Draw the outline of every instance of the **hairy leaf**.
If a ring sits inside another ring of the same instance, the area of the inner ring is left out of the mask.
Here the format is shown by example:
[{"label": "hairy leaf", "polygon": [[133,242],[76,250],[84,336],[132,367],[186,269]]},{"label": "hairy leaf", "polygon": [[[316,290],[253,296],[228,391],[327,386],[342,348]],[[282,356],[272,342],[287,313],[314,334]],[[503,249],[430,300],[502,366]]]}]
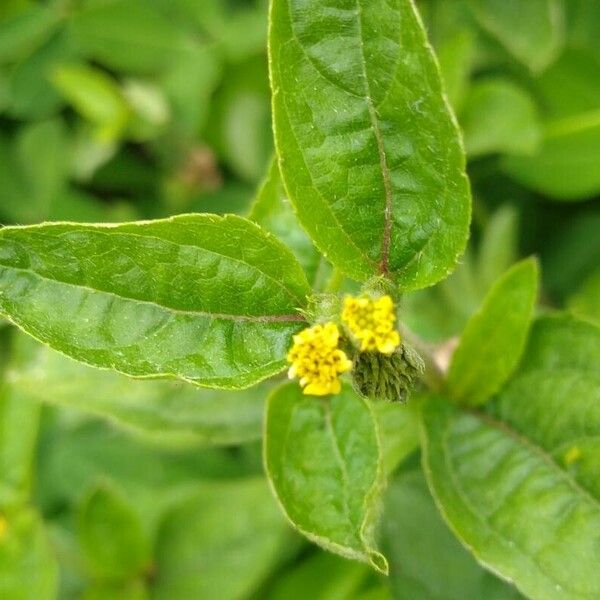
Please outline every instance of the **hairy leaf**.
[{"label": "hairy leaf", "polygon": [[458,347],[454,353],[448,374],[447,391],[453,399],[461,403],[471,405],[482,404],[500,389],[516,366],[523,351],[537,295],[538,281],[537,263],[531,258],[516,265],[504,274],[490,290],[480,311],[474,315],[468,323]]},{"label": "hairy leaf", "polygon": [[165,220],[117,225],[52,224],[28,227],[6,227],[0,231],[0,311],[30,335],[71,357],[96,367],[109,368],[136,377],[172,376],[208,387],[243,388],[282,370],[291,334],[296,332],[302,319],[297,313],[310,289],[299,265],[283,245],[251,223],[236,216],[185,215]]},{"label": "hairy leaf", "polygon": [[273,0],[271,12],[270,59],[276,144],[283,180],[301,223],[332,264],[353,278],[363,281],[376,273],[390,274],[404,290],[428,286],[448,274],[465,247],[470,213],[469,188],[464,172],[464,156],[457,129],[442,93],[439,71],[412,0],[337,0],[325,3],[319,0]]},{"label": "hairy leaf", "polygon": [[597,597],[600,593],[600,576],[597,566],[600,555],[600,489],[598,485],[600,469],[600,380],[597,367],[600,359],[600,328],[566,317],[551,317],[539,321],[533,329],[530,343],[520,370],[487,413],[463,412],[441,398],[433,398],[424,408],[424,463],[430,486],[444,515],[454,531],[482,563],[515,583],[530,598],[576,599]]},{"label": "hairy leaf", "polygon": [[349,558],[369,563],[379,571],[387,573],[387,560],[375,549],[372,535],[382,483],[382,461],[375,419],[368,404],[346,386],[340,394],[323,399],[304,395],[297,384],[288,384],[275,391],[268,400],[266,417],[264,451],[266,470],[276,496],[287,517],[298,530],[311,540],[328,550]]}]

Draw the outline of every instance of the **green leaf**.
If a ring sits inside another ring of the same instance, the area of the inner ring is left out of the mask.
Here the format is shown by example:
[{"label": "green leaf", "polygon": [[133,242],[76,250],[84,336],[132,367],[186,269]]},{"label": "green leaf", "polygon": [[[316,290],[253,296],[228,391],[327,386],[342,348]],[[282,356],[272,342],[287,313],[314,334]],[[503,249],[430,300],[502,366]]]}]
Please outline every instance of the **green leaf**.
[{"label": "green leaf", "polygon": [[503,205],[492,214],[483,231],[476,266],[479,289],[485,294],[492,284],[516,261],[518,249],[519,217],[516,209],[510,205]]},{"label": "green leaf", "polygon": [[208,131],[209,139],[217,149],[230,168],[242,179],[254,183],[260,179],[268,166],[269,159],[273,152],[272,134],[270,128],[270,115],[268,101],[269,96],[267,67],[262,56],[229,68],[223,75],[223,81],[212,102],[212,110]]},{"label": "green leaf", "polygon": [[284,242],[293,252],[305,271],[309,281],[314,282],[320,262],[321,257],[310,239],[299,225],[293,210],[286,196],[276,160],[272,160],[267,176],[259,190],[250,211],[249,218]]},{"label": "green leaf", "polygon": [[531,154],[535,151],[540,141],[541,131],[535,103],[526,91],[508,79],[497,77],[477,81],[471,88],[461,111],[461,124],[464,130],[466,150],[469,156],[474,157],[490,153]]},{"label": "green leaf", "polygon": [[381,443],[382,459],[385,473],[390,474],[409,456],[419,447],[419,422],[418,415],[411,400],[408,405],[388,402],[376,402],[372,408],[376,418]]},{"label": "green leaf", "polygon": [[12,351],[11,332],[7,327],[0,331],[0,373],[4,381],[0,391],[0,508],[23,506],[28,501],[31,491],[33,475],[33,465],[37,445],[41,408],[33,399],[13,388],[10,382],[12,371],[17,362],[14,356],[8,357]]},{"label": "green leaf", "polygon": [[459,31],[441,43],[438,52],[440,67],[447,95],[450,102],[455,111],[459,110],[462,105],[469,86],[469,78],[474,60],[475,41],[473,32],[466,28]]},{"label": "green leaf", "polygon": [[155,443],[133,437],[102,422],[76,419],[66,411],[60,411],[58,422],[51,428],[45,426],[44,451],[38,457],[36,497],[46,513],[54,513],[60,507],[76,505],[91,487],[102,481],[108,481],[124,492],[128,501],[142,520],[146,531],[154,532],[166,510],[196,492],[207,480],[239,478],[260,473],[260,456],[247,457],[249,449],[189,448],[157,447]]},{"label": "green leaf", "polygon": [[66,128],[62,120],[57,118],[28,125],[21,130],[15,144],[15,149],[22,165],[22,174],[27,183],[29,202],[22,204],[31,204],[27,211],[20,209],[23,214],[31,218],[34,214],[38,217],[48,215],[52,204],[60,193],[66,188],[69,169],[69,151]]},{"label": "green leaf", "polygon": [[193,43],[177,25],[163,16],[144,0],[113,0],[109,2],[96,3],[76,13],[70,23],[71,33],[83,54],[109,68],[126,73],[148,75],[162,71],[176,62],[179,53],[190,49]]},{"label": "green leaf", "polygon": [[48,39],[59,24],[60,14],[58,10],[37,5],[33,5],[29,9],[22,11],[7,19],[0,19],[0,63],[18,61],[25,58]]},{"label": "green leaf", "polygon": [[33,463],[37,441],[40,413],[40,405],[27,396],[23,396],[9,388],[5,388],[0,393],[0,507],[22,505],[28,498],[31,490]]},{"label": "green leaf", "polygon": [[400,474],[391,485],[386,497],[386,509],[384,521],[384,544],[390,560],[390,583],[394,600],[504,600],[521,598],[516,590],[481,568],[456,539],[442,519],[427,489],[422,473],[414,471]]},{"label": "green leaf", "polygon": [[583,318],[587,318],[594,321],[600,325],[600,270],[597,270],[589,276],[577,292],[570,297],[568,304],[569,308],[577,315]]},{"label": "green leaf", "polygon": [[559,0],[528,0],[524,3],[520,0],[468,0],[480,25],[497,39],[517,59],[534,71],[540,71],[556,58],[564,42],[564,20],[562,4]]},{"label": "green leaf", "polygon": [[42,402],[70,407],[101,416],[168,447],[192,444],[231,445],[259,439],[262,434],[262,418],[264,402],[273,385],[265,383],[249,390],[235,392],[212,390],[203,390],[173,382],[135,380],[117,373],[96,369],[70,359],[37,343],[26,336],[20,336],[18,352],[23,357],[10,370],[10,388],[25,397]]},{"label": "green leaf", "polygon": [[171,511],[164,519],[157,538],[156,551],[157,574],[152,588],[152,598],[156,600],[175,600],[193,598],[205,600],[231,600],[249,597],[253,591],[259,592],[261,583],[277,563],[287,532],[285,525],[264,481],[260,478],[236,482],[208,485],[196,495]]},{"label": "green leaf", "polygon": [[17,118],[37,120],[53,115],[63,105],[63,100],[52,84],[50,76],[55,67],[59,64],[76,60],[76,54],[70,39],[65,31],[61,30],[27,58],[14,66],[10,74],[10,97],[9,114]]},{"label": "green leaf", "polygon": [[52,76],[52,81],[57,89],[73,106],[82,116],[98,128],[98,135],[102,140],[109,141],[119,137],[127,125],[131,115],[131,110],[120,89],[116,82],[104,72],[86,65],[63,65],[55,70]]},{"label": "green leaf", "polygon": [[213,47],[198,47],[182,55],[174,66],[163,75],[163,88],[170,101],[173,111],[175,125],[182,136],[191,137],[204,128],[209,116],[210,100],[220,80],[222,70],[219,57]]},{"label": "green leaf", "polygon": [[598,266],[598,258],[600,254],[600,236],[595,235],[600,227],[600,210],[582,211],[565,223],[550,237],[543,256],[545,288],[555,297],[564,299],[586,279]]},{"label": "green leaf", "polygon": [[374,547],[373,534],[382,484],[382,461],[375,419],[368,403],[345,386],[340,394],[323,399],[304,395],[298,385],[291,383],[278,389],[269,397],[266,416],[264,450],[266,470],[275,494],[288,519],[306,537],[328,550],[349,558],[368,563],[380,572],[387,573],[387,560]]},{"label": "green leaf", "polygon": [[470,214],[469,188],[464,172],[464,157],[455,123],[442,94],[439,70],[412,1],[405,0],[392,3],[382,0],[336,0],[325,5],[321,0],[273,0],[271,12],[270,55],[275,137],[282,177],[301,223],[327,258],[347,275],[362,281],[377,273],[390,274],[404,290],[426,287],[446,276],[465,247]]},{"label": "green leaf", "polygon": [[122,580],[138,575],[148,565],[150,557],[150,548],[137,516],[124,498],[110,486],[103,484],[96,487],[83,502],[79,510],[79,534],[82,550],[92,573],[99,578]]},{"label": "green leaf", "polygon": [[0,513],[1,528],[0,539],[0,597],[7,600],[56,600],[58,592],[58,564],[54,556],[39,515],[30,509],[23,509],[7,514]]},{"label": "green leaf", "polygon": [[95,583],[88,588],[82,596],[82,600],[147,600],[149,596],[146,586],[142,580],[134,580],[124,583],[105,582]]},{"label": "green leaf", "polygon": [[364,585],[371,572],[365,565],[345,560],[329,553],[319,552],[296,564],[276,580],[271,591],[266,596],[266,600],[305,600],[309,598],[313,600],[349,600],[358,598],[358,592]]},{"label": "green leaf", "polygon": [[474,315],[468,323],[452,359],[448,375],[447,385],[450,396],[457,402],[472,405],[483,404],[500,389],[516,366],[523,351],[537,295],[538,283],[538,270],[536,260],[529,259],[517,264],[503,275],[490,290],[479,312]]},{"label": "green leaf", "polygon": [[524,594],[531,598],[576,599],[597,597],[600,593],[598,529],[600,525],[600,443],[600,380],[597,369],[600,359],[600,328],[560,315],[540,320],[534,326],[522,368],[492,407],[492,414],[459,411],[443,399],[432,399],[424,408],[424,462],[429,483],[438,504],[455,533],[483,564],[515,583]]},{"label": "green leaf", "polygon": [[580,50],[569,48],[558,58],[559,59],[535,79],[535,88],[546,113],[549,117],[556,118],[566,117],[600,109],[600,56],[596,57],[590,53]]},{"label": "green leaf", "polygon": [[6,227],[0,231],[0,311],[27,333],[65,354],[95,367],[108,368],[136,377],[170,376],[208,387],[235,389],[247,387],[282,370],[289,342],[303,320],[296,311],[304,305],[309,288],[300,266],[282,244],[253,224],[236,216],[184,215],[164,220],[116,225],[49,224],[29,227]]},{"label": "green leaf", "polygon": [[519,182],[556,200],[573,201],[589,198],[600,192],[600,70],[600,58],[581,51],[567,50],[557,62],[536,79],[535,84],[541,101],[546,109],[547,119],[543,134],[543,142],[537,153],[530,157],[512,157],[504,159],[502,166],[505,171]]},{"label": "green leaf", "polygon": [[585,48],[594,52],[599,59],[600,57],[600,49],[598,45],[598,41],[600,34],[600,8],[596,0],[569,0],[565,5],[568,20],[569,30],[569,40],[573,46]]},{"label": "green leaf", "polygon": [[522,184],[553,199],[565,201],[576,201],[588,199],[600,192],[600,110],[596,110],[552,121],[544,127],[542,143],[535,155],[528,157],[506,157],[502,163],[503,169],[512,177]]}]

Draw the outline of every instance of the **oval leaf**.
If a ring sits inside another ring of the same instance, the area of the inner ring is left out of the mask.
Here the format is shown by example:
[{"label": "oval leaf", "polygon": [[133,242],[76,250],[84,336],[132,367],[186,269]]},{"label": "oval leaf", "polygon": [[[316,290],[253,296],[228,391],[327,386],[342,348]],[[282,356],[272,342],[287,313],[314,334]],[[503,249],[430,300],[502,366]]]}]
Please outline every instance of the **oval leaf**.
[{"label": "oval leaf", "polygon": [[308,538],[328,550],[349,558],[369,563],[380,572],[387,573],[387,560],[374,547],[372,537],[382,484],[382,461],[375,419],[367,403],[346,386],[340,394],[324,399],[303,395],[298,385],[288,384],[275,391],[269,398],[267,408],[264,452],[266,469],[275,494],[291,523]]},{"label": "oval leaf", "polygon": [[112,225],[51,224],[27,227],[6,227],[0,231],[0,311],[30,335],[69,356],[96,367],[110,368],[135,377],[172,376],[208,387],[243,388],[280,371],[285,366],[285,355],[290,339],[303,320],[296,310],[304,306],[309,289],[305,276],[290,252],[276,239],[245,219],[233,216],[185,215],[160,221]]},{"label": "oval leaf", "polygon": [[263,477],[239,481],[206,483],[200,491],[174,507],[164,518],[159,529],[156,545],[156,574],[152,589],[152,598],[156,600],[192,599],[213,600],[236,600],[241,598],[262,597],[260,585],[278,563],[285,545],[289,545],[288,531]]},{"label": "oval leaf", "polygon": [[114,490],[105,483],[94,489],[80,507],[79,524],[79,533],[82,550],[92,572],[100,578],[115,579],[124,579],[141,574],[142,570],[150,565],[150,545],[146,538],[138,517],[126,501]]},{"label": "oval leaf", "polygon": [[8,514],[0,513],[0,520],[2,524],[2,532],[0,536],[0,597],[4,599],[17,600],[54,600],[58,597],[59,577],[59,565],[41,518],[36,512],[26,507]]},{"label": "oval leaf", "polygon": [[482,404],[500,389],[518,363],[524,347],[537,294],[538,268],[534,259],[528,259],[516,265],[504,274],[490,290],[480,311],[473,316],[467,325],[458,347],[454,353],[448,376],[447,387],[452,398],[460,403],[473,405]]},{"label": "oval leaf", "polygon": [[[600,330],[592,325],[560,318],[541,320],[534,329],[523,368],[505,389],[496,405],[487,413],[462,412],[443,399],[432,399],[424,408],[424,465],[431,488],[443,513],[456,534],[484,565],[513,581],[527,597],[569,600],[600,597],[600,574],[597,567],[600,555],[600,387],[597,365],[600,358]],[[573,344],[579,341],[588,352],[573,357]]]},{"label": "oval leaf", "polygon": [[382,0],[273,0],[271,13],[270,59],[276,144],[284,183],[304,228],[334,265],[355,279],[364,280],[376,273],[389,274],[406,290],[428,286],[448,274],[465,247],[470,215],[470,199],[458,129],[442,94],[439,70],[412,0],[399,0],[392,3]]},{"label": "oval leaf", "polygon": [[564,43],[563,18],[563,8],[561,0],[528,0],[524,2],[517,0],[469,0],[470,5],[480,25],[493,36],[517,59],[534,71],[541,71],[556,58]]}]

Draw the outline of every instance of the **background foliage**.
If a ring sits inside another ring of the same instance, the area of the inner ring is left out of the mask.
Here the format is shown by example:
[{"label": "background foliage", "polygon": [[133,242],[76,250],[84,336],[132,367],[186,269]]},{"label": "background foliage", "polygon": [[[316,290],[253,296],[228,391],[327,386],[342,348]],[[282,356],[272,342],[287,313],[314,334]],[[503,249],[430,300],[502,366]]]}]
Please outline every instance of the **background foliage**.
[{"label": "background foliage", "polygon": [[[410,411],[379,407],[387,471],[391,474],[381,537],[392,569],[389,579],[309,545],[287,527],[262,474],[260,447],[264,404],[272,383],[237,393],[201,390],[170,382],[141,382],[73,362],[3,324],[0,333],[2,384],[0,395],[0,596],[7,599],[270,598],[517,598],[520,593],[485,570],[460,546],[436,511],[419,465],[416,419]],[[268,170],[273,149],[266,55],[267,1],[235,0],[6,0],[0,4],[0,219],[3,224],[25,224],[53,220],[100,222],[158,218],[186,212],[249,214],[255,193]],[[471,245],[454,274],[436,286],[406,295],[401,318],[425,340],[438,344],[458,335],[499,276],[519,258],[535,253],[540,259],[542,310],[561,308],[600,324],[600,6],[593,0],[425,0],[417,2],[441,65],[447,93],[463,131],[474,198]],[[529,430],[547,452],[563,458],[579,434],[575,415],[559,436],[541,426],[535,394],[564,358],[541,357],[535,344],[546,335],[564,346],[582,346],[590,333],[561,335],[560,320],[538,322],[517,375],[493,405],[498,415]],[[273,168],[251,216],[294,247],[311,283],[322,289],[328,270],[295,222],[288,205],[273,202],[282,187]],[[453,433],[451,451],[461,453],[461,431],[473,426],[487,439],[486,423],[432,410],[426,413],[428,479],[440,497],[452,496],[439,437],[448,427]],[[514,290],[515,323],[531,315],[531,289],[519,294],[518,281],[531,279],[531,263],[521,263],[493,287],[485,305],[501,313],[512,309],[493,305],[494,290],[504,285]],[[598,363],[575,359],[554,383],[564,387],[575,376],[584,398],[598,389],[583,376]],[[470,378],[485,378],[491,388],[477,391],[485,399],[497,390],[493,376],[468,358],[474,343],[466,335],[455,358],[482,369]],[[486,516],[445,515],[457,531],[481,528]],[[532,597],[549,597],[545,582],[528,573],[526,586]],[[525,416],[514,409],[516,397],[530,398],[532,412]],[[451,387],[458,398],[471,383],[451,374]],[[595,478],[591,465],[573,460],[583,481]],[[476,481],[479,466],[474,458],[459,475]],[[509,551],[500,558],[514,576],[522,576]],[[475,556],[487,563],[489,547],[477,547]],[[594,565],[576,565],[591,580]],[[509,453],[511,440],[497,439],[497,446]],[[588,409],[573,402],[573,413]],[[523,512],[523,523],[536,516]]]}]

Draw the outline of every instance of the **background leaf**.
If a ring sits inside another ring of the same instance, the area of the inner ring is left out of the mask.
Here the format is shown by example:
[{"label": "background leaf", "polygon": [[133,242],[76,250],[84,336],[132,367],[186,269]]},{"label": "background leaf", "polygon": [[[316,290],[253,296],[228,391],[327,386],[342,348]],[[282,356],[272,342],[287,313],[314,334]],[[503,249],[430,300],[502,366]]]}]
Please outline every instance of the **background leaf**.
[{"label": "background leaf", "polygon": [[515,0],[469,0],[478,21],[482,26],[502,43],[511,54],[534,71],[541,70],[550,63],[560,50],[564,37],[560,0],[529,0],[525,3]]},{"label": "background leaf", "polygon": [[115,491],[105,484],[94,489],[81,506],[79,520],[79,529],[82,549],[93,574],[99,578],[114,579],[124,579],[138,575],[150,562],[150,548],[137,517],[124,499]]},{"label": "background leaf", "polygon": [[248,218],[278,237],[292,250],[305,271],[310,282],[314,282],[321,261],[321,257],[310,239],[298,223],[293,210],[285,193],[278,166],[277,161],[273,159],[265,180],[261,186],[254,201]]},{"label": "background leaf", "polygon": [[394,600],[445,600],[516,599],[522,597],[516,590],[484,570],[458,542],[440,516],[428,491],[422,474],[416,470],[398,475],[387,492],[384,525],[384,544],[390,560],[390,582]]},{"label": "background leaf", "polygon": [[3,525],[0,537],[0,596],[12,600],[52,600],[57,597],[58,579],[58,567],[41,520],[38,514],[30,509],[19,509],[8,514],[0,513]]},{"label": "background leaf", "polygon": [[172,510],[162,522],[157,540],[157,577],[153,587],[152,597],[158,600],[175,600],[181,598],[196,598],[225,600],[246,597],[258,587],[280,556],[286,532],[285,525],[263,479],[250,479],[244,482],[213,484]]},{"label": "background leaf", "polygon": [[114,372],[96,369],[70,359],[37,343],[24,335],[18,338],[19,361],[11,367],[8,375],[10,386],[22,396],[42,402],[73,408],[104,417],[158,443],[170,446],[195,445],[231,445],[259,439],[262,434],[262,421],[264,401],[272,388],[272,384],[262,384],[250,390],[235,392],[198,389],[182,383],[135,380]]},{"label": "background leaf", "polygon": [[456,127],[442,94],[439,72],[412,2],[403,0],[392,5],[384,1],[349,3],[339,0],[327,8],[318,0],[274,0],[271,13],[270,50],[275,135],[282,176],[301,223],[332,264],[359,281],[379,272],[391,274],[404,290],[425,287],[447,275],[464,249],[470,213],[468,185],[464,175],[464,158]]},{"label": "background leaf", "polygon": [[477,82],[470,90],[461,111],[461,122],[465,137],[465,147],[469,156],[473,157],[491,153],[522,154],[531,154],[537,149],[541,134],[536,107],[534,102],[527,92],[509,80],[498,78],[491,78]]}]

